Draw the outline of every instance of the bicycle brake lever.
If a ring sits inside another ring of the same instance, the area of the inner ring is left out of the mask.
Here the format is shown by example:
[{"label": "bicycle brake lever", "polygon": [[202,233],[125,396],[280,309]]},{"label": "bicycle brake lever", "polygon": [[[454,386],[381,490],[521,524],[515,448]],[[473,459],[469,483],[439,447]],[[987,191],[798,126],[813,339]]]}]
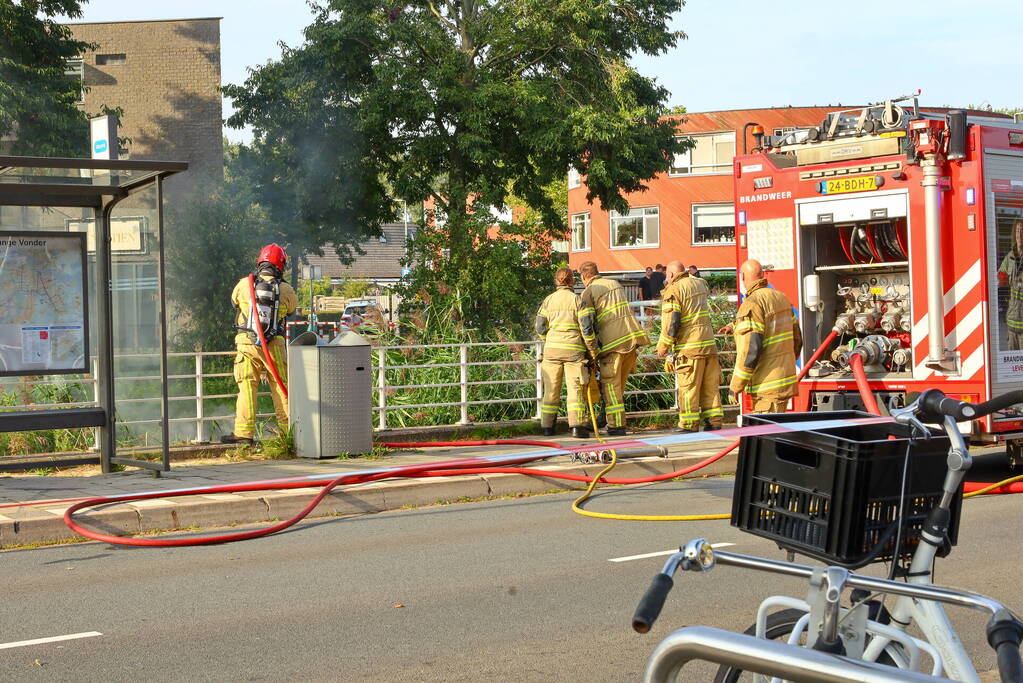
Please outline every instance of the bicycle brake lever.
[{"label": "bicycle brake lever", "polygon": [[911,430],[911,438],[919,438],[923,440],[930,440],[932,436],[931,432],[917,417],[919,408],[917,401],[903,408],[890,411],[891,415],[897,423],[909,426]]}]

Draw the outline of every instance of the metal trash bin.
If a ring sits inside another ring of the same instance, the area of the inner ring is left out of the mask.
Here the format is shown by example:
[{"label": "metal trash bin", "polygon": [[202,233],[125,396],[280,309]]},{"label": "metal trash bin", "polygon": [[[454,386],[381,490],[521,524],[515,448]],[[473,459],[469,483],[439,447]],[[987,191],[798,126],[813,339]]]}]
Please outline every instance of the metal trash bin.
[{"label": "metal trash bin", "polygon": [[347,330],[327,344],[314,335],[301,335],[288,347],[289,389],[289,415],[297,456],[307,458],[333,458],[342,453],[363,454],[372,452],[372,389],[371,346],[364,337]]}]

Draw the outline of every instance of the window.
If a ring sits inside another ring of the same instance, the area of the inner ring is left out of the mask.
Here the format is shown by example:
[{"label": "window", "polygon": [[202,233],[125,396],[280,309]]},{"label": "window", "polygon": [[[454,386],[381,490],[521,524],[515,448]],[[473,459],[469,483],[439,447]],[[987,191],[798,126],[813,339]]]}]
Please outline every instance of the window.
[{"label": "window", "polygon": [[570,167],[568,173],[568,189],[573,189],[581,186],[581,177],[579,171],[573,167]]},{"label": "window", "polygon": [[78,97],[75,104],[84,104],[84,82],[83,84],[84,72],[83,59],[79,57],[68,58],[65,67],[65,75],[69,80],[76,81],[78,86]]},{"label": "window", "polygon": [[733,159],[735,155],[735,134],[733,130],[729,132],[684,136],[696,143],[693,148],[680,154],[676,154],[669,172],[670,176],[694,175],[724,173],[731,173]]},{"label": "window", "polygon": [[506,206],[502,205],[499,207],[491,207],[490,212],[495,224],[500,222],[509,223],[513,223],[514,219],[513,210]]},{"label": "window", "polygon": [[576,252],[583,251],[588,251],[590,248],[590,231],[591,223],[590,212],[571,215],[571,249]]},{"label": "window", "polygon": [[659,208],[655,207],[631,208],[627,214],[620,214],[614,211],[610,213],[611,233],[611,248],[656,247],[659,243]]},{"label": "window", "polygon": [[126,55],[122,52],[117,54],[98,54],[96,57],[96,65],[101,66],[122,65],[126,64]]},{"label": "window", "polygon": [[693,233],[692,242],[693,246],[735,244],[734,209],[734,204],[693,204],[692,209],[692,223]]}]

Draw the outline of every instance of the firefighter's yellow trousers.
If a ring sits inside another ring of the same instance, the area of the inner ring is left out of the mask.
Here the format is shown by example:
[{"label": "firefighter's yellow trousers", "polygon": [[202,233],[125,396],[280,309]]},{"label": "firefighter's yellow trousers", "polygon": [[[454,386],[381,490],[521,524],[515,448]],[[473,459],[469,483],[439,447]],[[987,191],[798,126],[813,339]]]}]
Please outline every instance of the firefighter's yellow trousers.
[{"label": "firefighter's yellow trousers", "polygon": [[[288,402],[266,365],[261,348],[251,344],[238,344],[234,365],[234,378],[238,386],[234,434],[239,437],[252,438],[255,432],[255,420],[257,409],[257,391],[261,378],[265,377],[269,384],[278,424],[282,432],[286,431],[288,426]],[[282,381],[287,384],[287,367],[285,339],[278,337],[269,342],[270,353]]]},{"label": "firefighter's yellow trousers", "polygon": [[567,379],[567,412],[569,425],[574,427],[587,425],[587,408],[582,395],[581,388],[589,383],[589,372],[584,361],[551,360],[544,358],[541,362],[541,370],[544,394],[541,404],[541,426],[547,429],[554,426],[560,408],[562,383]]},{"label": "firefighter's yellow trousers", "polygon": [[750,397],[752,404],[752,408],[751,413],[782,413],[786,412],[789,401],[788,397],[781,398],[776,396],[755,394],[751,394]]},{"label": "firefighter's yellow trousers", "polygon": [[706,420],[711,426],[720,427],[723,421],[723,412],[720,395],[721,371],[717,355],[691,357],[679,356],[675,366],[678,383],[678,395],[679,417],[678,426],[684,429],[694,429],[699,427],[701,420]]},{"label": "firefighter's yellow trousers", "polygon": [[625,427],[625,417],[624,392],[628,377],[635,368],[638,356],[637,349],[624,353],[611,352],[599,357],[598,362],[600,377],[600,387],[605,403],[605,409],[608,427]]}]

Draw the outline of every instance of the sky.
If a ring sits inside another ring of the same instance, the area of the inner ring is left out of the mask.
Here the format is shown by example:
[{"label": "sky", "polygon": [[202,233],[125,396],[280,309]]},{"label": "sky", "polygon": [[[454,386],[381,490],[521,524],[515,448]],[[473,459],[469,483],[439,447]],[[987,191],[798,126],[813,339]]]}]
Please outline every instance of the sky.
[{"label": "sky", "polygon": [[[925,2],[898,2],[894,0],[785,0],[769,3],[740,0],[687,0],[672,25],[689,36],[665,55],[638,55],[633,62],[640,72],[655,79],[672,93],[670,102],[694,112],[779,106],[857,104],[880,101],[922,90],[922,105],[1023,107],[1023,2],[1019,0],[929,0]],[[150,0],[89,0],[79,21],[113,21],[221,16],[222,82],[243,83],[249,67],[280,57],[279,42],[298,47],[312,14],[304,0],[176,0],[172,4]],[[225,135],[235,141],[248,141],[249,132],[225,128]],[[225,101],[225,116],[230,115],[230,103]]]}]

